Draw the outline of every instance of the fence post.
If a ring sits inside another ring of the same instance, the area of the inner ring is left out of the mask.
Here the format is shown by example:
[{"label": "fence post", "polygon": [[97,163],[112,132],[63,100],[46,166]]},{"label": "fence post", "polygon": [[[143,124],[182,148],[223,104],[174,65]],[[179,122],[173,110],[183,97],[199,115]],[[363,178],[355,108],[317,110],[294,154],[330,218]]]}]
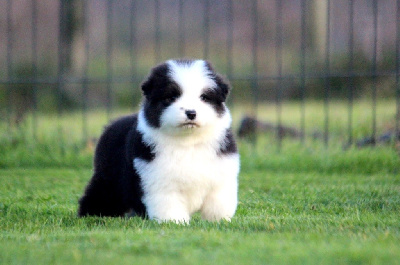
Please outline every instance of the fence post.
[{"label": "fence post", "polygon": [[32,73],[33,85],[32,83],[33,92],[33,96],[32,100],[33,105],[32,116],[33,114],[32,121],[32,131],[34,140],[38,139],[37,138],[37,89],[38,87],[37,82],[38,74],[37,67],[38,69],[37,39],[37,0],[32,0],[32,25],[31,23],[32,39]]},{"label": "fence post", "polygon": [[7,12],[7,31],[6,35],[7,39],[7,55],[6,59],[7,67],[7,80],[8,84],[7,85],[6,97],[7,105],[7,116],[8,128],[10,134],[11,132],[12,123],[11,92],[11,80],[13,76],[13,62],[12,58],[13,52],[12,53],[13,40],[12,15],[11,17],[12,9],[12,2],[11,0],[7,0],[7,4],[6,8]]},{"label": "fence post", "polygon": [[[253,25],[252,56],[252,71],[253,75],[251,79],[251,86],[253,94],[253,114],[254,118],[258,119],[258,102],[259,98],[258,79],[258,7],[258,2],[257,0],[253,0],[252,3],[252,12],[253,16],[252,21]],[[254,145],[258,144],[257,143],[257,134],[258,132],[256,127],[255,130],[253,138],[251,139]]]},{"label": "fence post", "polygon": [[276,134],[278,151],[282,150],[281,149],[283,133],[282,130],[282,94],[283,87],[282,82],[283,60],[282,56],[283,40],[283,27],[282,14],[283,4],[281,0],[276,0],[275,5],[276,3],[276,45],[275,43],[276,49],[276,58],[277,72],[276,99],[276,109],[277,121]]},{"label": "fence post", "polygon": [[377,94],[377,41],[378,19],[378,4],[377,0],[373,0],[373,48],[372,69],[372,140],[373,140],[372,144],[375,145],[376,143],[376,116]]},{"label": "fence post", "polygon": [[300,89],[301,111],[300,125],[301,131],[301,141],[304,145],[305,139],[305,102],[306,72],[306,33],[307,35],[306,26],[306,6],[307,8],[306,2],[308,0],[302,0],[301,3],[301,45],[300,50],[301,48],[300,54],[301,52],[300,69]]},{"label": "fence post", "polygon": [[396,115],[395,130],[396,140],[400,142],[400,88],[400,0],[397,0],[396,3],[397,4],[396,9],[396,48],[395,46],[396,52]]},{"label": "fence post", "polygon": [[348,68],[349,78],[347,87],[348,91],[348,146],[350,147],[353,142],[353,108],[354,86],[354,0],[349,0],[349,40],[348,44],[349,48],[349,63]]},{"label": "fence post", "polygon": [[326,3],[326,33],[325,54],[325,91],[324,102],[325,114],[324,135],[324,142],[326,147],[328,147],[329,143],[329,108],[330,86],[330,33],[330,28],[331,24],[330,15],[330,0],[327,0]]}]

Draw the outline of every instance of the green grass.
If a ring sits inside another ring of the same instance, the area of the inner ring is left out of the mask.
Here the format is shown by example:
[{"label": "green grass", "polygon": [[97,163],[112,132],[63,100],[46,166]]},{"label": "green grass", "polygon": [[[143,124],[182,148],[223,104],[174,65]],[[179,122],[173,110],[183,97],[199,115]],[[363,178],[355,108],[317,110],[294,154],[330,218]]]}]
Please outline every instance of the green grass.
[{"label": "green grass", "polygon": [[[37,134],[35,138],[32,132],[33,116],[27,116],[25,122],[16,128],[8,128],[4,123],[0,123],[0,264],[366,264],[400,264],[400,157],[395,143],[371,148],[356,149],[352,147],[344,151],[343,146],[347,139],[346,115],[346,103],[338,101],[333,104],[330,113],[331,142],[327,149],[321,140],[307,139],[303,145],[297,140],[285,139],[278,150],[273,134],[258,137],[256,147],[250,142],[240,141],[241,165],[238,211],[231,222],[212,223],[201,220],[196,214],[189,225],[163,224],[137,218],[76,218],[77,203],[92,172],[93,144],[82,139],[83,124],[82,115],[76,112],[64,113],[60,120],[57,116],[38,114],[37,119]],[[354,138],[369,136],[371,117],[368,102],[360,101],[354,107]],[[324,121],[323,105],[319,102],[307,102],[305,122],[308,133],[323,128]],[[395,101],[378,101],[378,133],[393,128]],[[90,111],[88,115],[88,138],[98,137],[107,119],[105,111]],[[293,102],[283,104],[282,120],[285,125],[298,127],[300,104]],[[274,122],[275,105],[262,104],[258,110],[260,119]],[[241,116],[246,112],[246,106],[238,106],[232,110],[236,129]],[[113,112],[113,118],[118,116],[129,111]]]},{"label": "green grass", "polygon": [[91,168],[74,169],[68,168],[9,168],[0,170],[0,264],[205,264],[399,264],[400,256],[400,165],[398,155],[389,148],[351,150],[346,152],[318,151],[321,156],[316,156],[312,151],[298,147],[278,153],[265,154],[251,148],[242,142],[242,170],[240,177],[239,205],[236,215],[231,222],[212,223],[201,220],[197,214],[188,226],[184,226],[171,223],[162,224],[138,218],[76,218],[77,201],[91,174]]}]

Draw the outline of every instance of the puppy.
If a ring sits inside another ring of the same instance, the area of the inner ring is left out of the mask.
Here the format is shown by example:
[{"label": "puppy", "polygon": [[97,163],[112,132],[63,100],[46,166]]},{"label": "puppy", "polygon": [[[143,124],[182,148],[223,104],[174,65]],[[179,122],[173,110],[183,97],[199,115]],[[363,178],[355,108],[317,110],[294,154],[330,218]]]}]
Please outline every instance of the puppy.
[{"label": "puppy", "polygon": [[209,62],[201,60],[170,60],[155,67],[141,87],[144,97],[138,114],[121,118],[107,127],[100,138],[96,149],[94,161],[94,173],[81,199],[78,212],[79,216],[95,215],[100,216],[123,216],[127,214],[147,217],[160,221],[173,221],[179,223],[188,223],[192,214],[199,211],[204,219],[214,221],[223,219],[230,220],[236,211],[238,186],[239,158],[235,141],[231,129],[231,116],[225,102],[231,86],[214,71]]}]

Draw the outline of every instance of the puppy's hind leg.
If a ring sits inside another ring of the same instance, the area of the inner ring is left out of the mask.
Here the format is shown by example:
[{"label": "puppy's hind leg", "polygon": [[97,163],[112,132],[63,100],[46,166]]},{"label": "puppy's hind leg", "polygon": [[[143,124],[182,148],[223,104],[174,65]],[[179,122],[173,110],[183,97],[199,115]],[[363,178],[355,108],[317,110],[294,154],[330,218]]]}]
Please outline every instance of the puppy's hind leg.
[{"label": "puppy's hind leg", "polygon": [[126,210],[122,200],[120,192],[118,192],[116,185],[105,178],[99,173],[95,173],[91,180],[86,188],[85,193],[79,201],[78,217],[81,217],[90,215],[101,216],[110,216],[114,217],[119,216],[123,216]]}]

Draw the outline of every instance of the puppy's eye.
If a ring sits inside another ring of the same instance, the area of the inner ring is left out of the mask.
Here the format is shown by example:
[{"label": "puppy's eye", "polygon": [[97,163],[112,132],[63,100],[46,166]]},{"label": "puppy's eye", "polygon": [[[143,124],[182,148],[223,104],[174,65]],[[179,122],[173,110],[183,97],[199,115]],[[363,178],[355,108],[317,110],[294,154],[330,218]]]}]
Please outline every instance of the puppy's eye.
[{"label": "puppy's eye", "polygon": [[162,102],[165,104],[169,104],[175,101],[177,97],[175,96],[170,96],[168,97],[163,99]]},{"label": "puppy's eye", "polygon": [[211,101],[211,97],[206,94],[202,94],[200,97],[202,101],[209,102]]}]

